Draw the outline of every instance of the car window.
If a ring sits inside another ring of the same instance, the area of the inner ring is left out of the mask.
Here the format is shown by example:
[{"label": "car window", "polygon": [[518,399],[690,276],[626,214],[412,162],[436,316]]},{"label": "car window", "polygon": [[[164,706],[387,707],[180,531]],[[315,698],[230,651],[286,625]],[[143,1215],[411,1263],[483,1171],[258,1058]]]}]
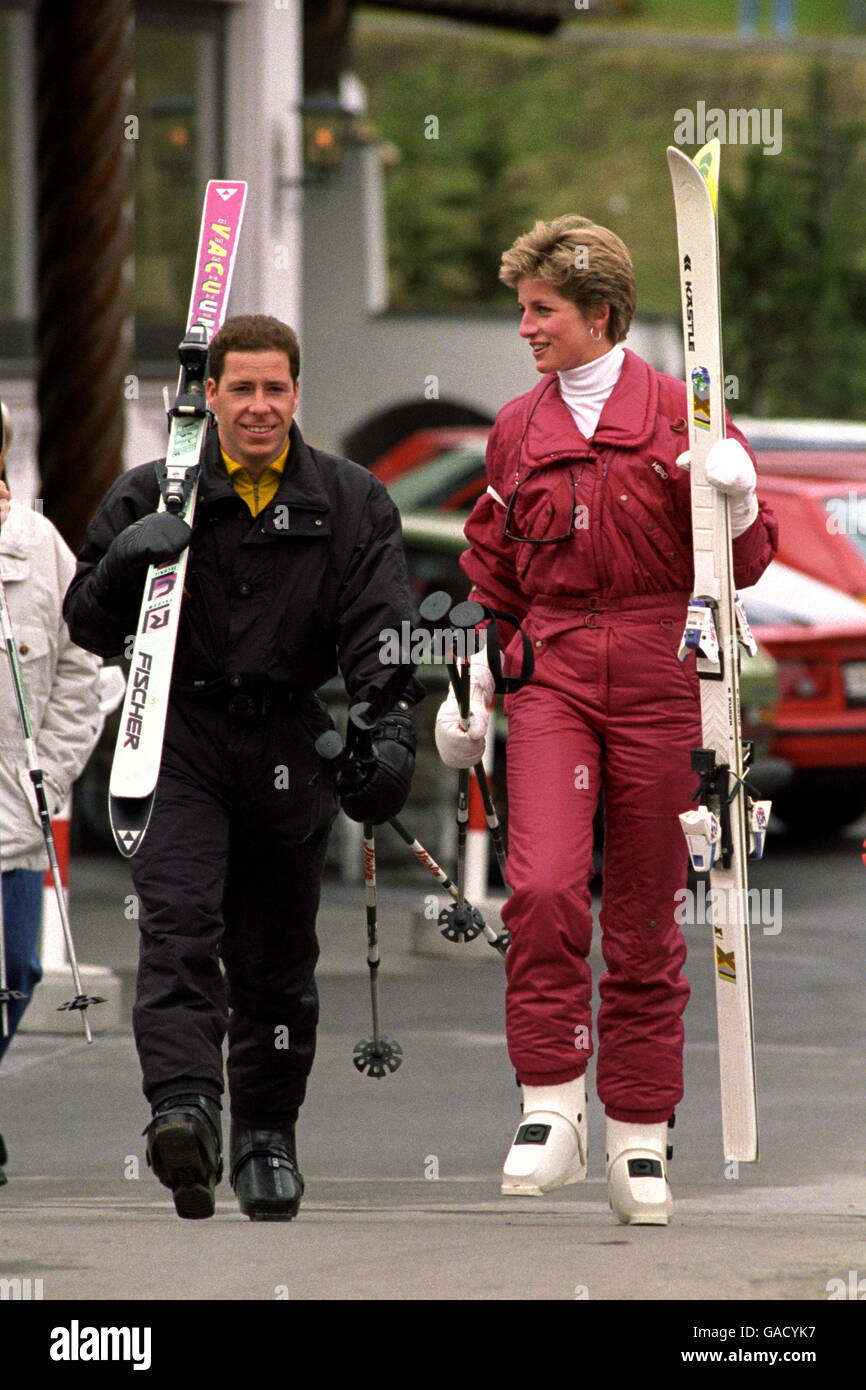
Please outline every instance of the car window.
[{"label": "car window", "polygon": [[859,422],[798,419],[792,420],[770,420],[741,416],[737,416],[736,423],[755,451],[850,451],[861,452],[866,450],[866,427]]},{"label": "car window", "polygon": [[388,486],[392,498],[400,511],[440,507],[469,482],[485,477],[485,458],[483,450],[471,446],[442,452],[434,459],[397,478]]},{"label": "car window", "polygon": [[810,621],[784,605],[764,600],[756,596],[743,595],[744,606],[749,623],[752,627],[798,625],[806,627],[812,625]]},{"label": "car window", "polygon": [[818,452],[862,453],[866,447],[866,440],[861,427],[858,433],[850,438],[830,436],[815,437],[813,434],[806,438],[800,437],[794,433],[779,432],[771,435],[763,432],[760,427],[753,427],[746,436],[751,447],[756,453],[801,452],[806,456]]},{"label": "car window", "polygon": [[845,534],[865,559],[866,557],[866,493],[851,487],[846,493],[824,498],[824,505],[828,515],[828,530],[833,534]]}]

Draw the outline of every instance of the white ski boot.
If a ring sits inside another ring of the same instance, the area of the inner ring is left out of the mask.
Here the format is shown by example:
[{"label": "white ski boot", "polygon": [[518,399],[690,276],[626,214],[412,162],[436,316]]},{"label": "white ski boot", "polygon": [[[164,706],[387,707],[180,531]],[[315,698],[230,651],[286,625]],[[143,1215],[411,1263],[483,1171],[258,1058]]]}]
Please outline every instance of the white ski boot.
[{"label": "white ski boot", "polygon": [[501,1191],[504,1195],[533,1196],[582,1180],[586,1177],[586,1109],[585,1078],[581,1077],[559,1085],[539,1087],[524,1086],[522,1119],[504,1165]]},{"label": "white ski boot", "polygon": [[672,1197],[666,1174],[668,1123],[640,1124],[620,1121],[607,1117],[606,1168],[609,1203],[620,1224],[637,1225],[667,1225],[673,1210]]}]

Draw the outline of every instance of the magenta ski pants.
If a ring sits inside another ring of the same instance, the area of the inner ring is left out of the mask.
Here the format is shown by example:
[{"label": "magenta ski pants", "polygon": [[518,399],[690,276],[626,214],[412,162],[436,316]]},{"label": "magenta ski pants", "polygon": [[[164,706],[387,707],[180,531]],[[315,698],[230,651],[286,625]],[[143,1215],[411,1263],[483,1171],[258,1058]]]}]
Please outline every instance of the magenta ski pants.
[{"label": "magenta ski pants", "polygon": [[527,621],[537,664],[532,682],[506,700],[509,825],[508,879],[513,891],[502,912],[513,939],[507,958],[506,1024],[509,1054],[522,1085],[562,1084],[583,1073],[593,1052],[590,952],[592,933],[593,821],[601,792],[604,806],[603,888],[600,921],[603,962],[597,1023],[597,1091],[609,1117],[649,1124],[669,1118],[682,1096],[683,1014],[690,990],[682,972],[687,949],[675,913],[687,880],[688,851],[677,815],[690,808],[698,780],[690,765],[690,750],[701,745],[698,681],[691,658],[686,666],[677,659],[688,596],[661,596],[624,600],[589,599],[533,606]]}]

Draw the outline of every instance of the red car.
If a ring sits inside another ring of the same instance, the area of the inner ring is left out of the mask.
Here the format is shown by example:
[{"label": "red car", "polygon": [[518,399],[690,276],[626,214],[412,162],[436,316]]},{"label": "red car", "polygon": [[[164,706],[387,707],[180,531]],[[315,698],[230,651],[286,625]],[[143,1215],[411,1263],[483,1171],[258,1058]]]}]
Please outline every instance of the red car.
[{"label": "red car", "polygon": [[812,835],[830,832],[859,819],[866,811],[866,611],[858,601],[775,560],[756,584],[741,593],[756,638],[775,660],[779,699],[762,717],[770,739],[766,755],[781,759],[793,773],[788,781],[773,792],[773,811],[794,831]]},{"label": "red car", "polygon": [[[866,602],[866,455],[860,479],[839,477],[833,479],[770,473],[763,455],[758,454],[759,472],[758,493],[774,511],[780,524],[779,560]],[[784,456],[773,455],[774,464]]]},{"label": "red car", "polygon": [[767,421],[743,419],[737,420],[758,459],[759,493],[773,509],[780,522],[779,560],[866,602],[866,427],[855,423],[800,420]]}]

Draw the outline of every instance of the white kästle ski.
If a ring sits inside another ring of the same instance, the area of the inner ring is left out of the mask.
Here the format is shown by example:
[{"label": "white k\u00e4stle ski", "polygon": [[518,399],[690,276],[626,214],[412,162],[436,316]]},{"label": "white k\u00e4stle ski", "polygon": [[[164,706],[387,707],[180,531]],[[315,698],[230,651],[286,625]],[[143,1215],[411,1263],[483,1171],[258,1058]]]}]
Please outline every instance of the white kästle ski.
[{"label": "white k\u00e4stle ski", "polygon": [[[160,767],[169,693],[188,554],[185,549],[179,557],[148,569],[113,763],[109,791],[109,815],[115,842],[124,858],[135,854],[147,829]],[[158,511],[170,511],[192,526],[197,493],[201,455],[209,419],[204,390],[204,377],[209,343],[224,321],[247,192],[247,183],[215,180],[207,184],[186,331],[179,349],[181,367],[176,401],[170,412],[170,434],[165,464],[158,471],[161,496]]]},{"label": "white k\u00e4stle ski", "polygon": [[750,847],[757,858],[762,850],[769,803],[751,803],[743,781],[750,754],[741,737],[739,690],[740,640],[753,652],[756,648],[734,589],[728,498],[707,482],[705,464],[710,448],[725,435],[717,208],[719,141],[714,139],[692,161],[676,147],[667,148],[675,202],[682,301],[689,432],[691,502],[695,579],[680,655],[683,660],[694,650],[700,682],[703,747],[692,752],[692,764],[700,782],[699,809],[680,816],[695,871],[710,871],[724,1151],[727,1160],[757,1161],[758,1135],[746,862]]}]

